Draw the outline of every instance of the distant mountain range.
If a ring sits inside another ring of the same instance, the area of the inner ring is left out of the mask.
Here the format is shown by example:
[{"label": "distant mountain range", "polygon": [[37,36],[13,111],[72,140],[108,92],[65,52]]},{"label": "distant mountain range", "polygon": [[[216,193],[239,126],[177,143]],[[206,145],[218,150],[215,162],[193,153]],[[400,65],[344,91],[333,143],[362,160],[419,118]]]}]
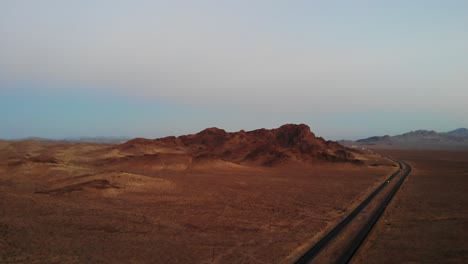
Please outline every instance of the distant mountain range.
[{"label": "distant mountain range", "polygon": [[468,128],[459,128],[448,132],[438,132],[431,130],[418,130],[394,136],[384,135],[386,136],[375,136],[354,141],[339,141],[339,143],[349,146],[355,145],[356,146],[366,145],[391,146],[425,148],[451,148],[455,149],[460,148],[468,148]]},{"label": "distant mountain range", "polygon": [[127,137],[106,137],[102,136],[100,137],[72,137],[57,139],[53,139],[37,137],[33,137],[23,138],[15,140],[16,141],[44,141],[61,142],[82,143],[102,143],[117,144],[125,142],[129,140],[131,138]]}]

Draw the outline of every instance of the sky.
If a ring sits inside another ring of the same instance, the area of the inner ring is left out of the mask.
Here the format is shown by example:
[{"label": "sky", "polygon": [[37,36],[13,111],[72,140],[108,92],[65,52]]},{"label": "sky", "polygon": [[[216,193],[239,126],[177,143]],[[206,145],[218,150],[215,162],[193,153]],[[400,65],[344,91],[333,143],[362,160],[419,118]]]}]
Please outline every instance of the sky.
[{"label": "sky", "polygon": [[387,134],[393,135],[419,129],[446,131],[468,126],[468,1],[398,0],[309,1],[241,0],[232,1],[82,0],[0,0],[0,138],[9,139],[33,136],[52,138],[95,136],[159,137],[195,133],[207,127],[218,127],[231,131],[273,128],[286,123],[306,123],[314,133],[327,139],[354,139]]}]

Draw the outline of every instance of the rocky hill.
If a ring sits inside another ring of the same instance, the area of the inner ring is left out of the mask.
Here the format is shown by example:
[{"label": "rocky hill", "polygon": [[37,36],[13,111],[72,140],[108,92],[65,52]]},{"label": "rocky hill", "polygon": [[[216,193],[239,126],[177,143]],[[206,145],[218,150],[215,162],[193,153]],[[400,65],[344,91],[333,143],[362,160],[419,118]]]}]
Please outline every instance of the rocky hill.
[{"label": "rocky hill", "polygon": [[174,137],[168,137],[156,139],[149,139],[137,138],[115,147],[119,151],[128,155],[138,156],[142,155],[164,157],[173,159],[174,155],[188,157],[194,162],[201,162],[209,160],[219,160],[239,164],[256,164],[266,166],[272,166],[283,163],[292,162],[306,162],[319,161],[360,163],[351,150],[332,141],[327,141],[320,137],[316,137],[307,125],[287,124],[275,129],[260,129],[246,132],[242,130],[238,132],[229,133],[222,129],[216,128],[208,128],[196,134]]}]

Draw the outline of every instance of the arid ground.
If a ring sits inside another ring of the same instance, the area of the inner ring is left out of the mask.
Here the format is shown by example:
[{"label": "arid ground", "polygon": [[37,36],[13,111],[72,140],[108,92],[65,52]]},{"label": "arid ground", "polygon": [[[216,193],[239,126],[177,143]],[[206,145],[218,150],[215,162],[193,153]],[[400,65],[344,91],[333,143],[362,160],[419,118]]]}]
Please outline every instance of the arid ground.
[{"label": "arid ground", "polygon": [[413,168],[412,172],[358,253],[353,262],[358,263],[468,263],[468,151],[417,150],[393,148],[395,149],[378,149],[376,150],[395,158],[407,161]]},{"label": "arid ground", "polygon": [[[289,163],[280,162],[273,166],[254,164],[240,164],[213,159],[190,160],[191,166],[186,166],[186,157],[168,154],[161,156],[153,154],[130,154],[113,145],[98,144],[22,141],[0,141],[0,263],[290,263],[319,238],[327,228],[331,227],[376,186],[396,169],[394,164],[376,155],[353,153],[360,163],[331,159],[324,154],[323,159]],[[460,195],[458,214],[445,216],[450,223],[461,216],[466,204]],[[466,222],[455,221],[461,228],[466,227]],[[274,157],[291,157],[286,155],[274,153]],[[458,190],[462,187],[457,183],[452,187]],[[466,168],[460,168],[460,173],[466,174]]]}]

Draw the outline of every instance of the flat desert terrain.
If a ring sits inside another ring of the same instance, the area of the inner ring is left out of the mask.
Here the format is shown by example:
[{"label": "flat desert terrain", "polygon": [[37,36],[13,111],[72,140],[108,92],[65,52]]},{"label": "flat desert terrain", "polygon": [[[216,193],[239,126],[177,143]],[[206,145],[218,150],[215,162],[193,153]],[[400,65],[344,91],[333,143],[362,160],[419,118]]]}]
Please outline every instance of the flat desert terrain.
[{"label": "flat desert terrain", "polygon": [[402,186],[389,206],[354,259],[353,263],[468,263],[468,151],[417,150],[405,149],[375,149],[397,159],[405,160],[413,167],[413,171]]},{"label": "flat desert terrain", "polygon": [[[187,156],[178,156],[184,149],[174,148],[178,153],[170,153],[159,145],[159,152],[152,148],[150,154],[138,153],[133,146],[124,145],[125,150],[114,145],[26,141],[0,141],[0,263],[290,263],[311,245],[396,169],[394,164],[375,155],[354,153],[354,157],[364,162],[349,161],[327,154],[320,154],[322,158],[316,161],[284,163],[276,158],[293,157],[283,152],[267,150],[267,156],[255,156],[255,160],[261,160],[263,165],[236,163],[206,157],[195,160]],[[443,231],[458,237],[466,227],[466,206],[466,197],[461,194],[463,187],[458,181],[467,175],[467,168],[458,167],[460,173],[450,186],[451,190],[438,195],[450,198],[458,207],[453,214],[443,214],[443,219],[433,219],[436,223],[457,224],[457,229],[446,226]],[[430,172],[430,166],[417,170],[419,174]],[[440,203],[439,211],[446,206],[437,199],[431,202]],[[233,160],[237,154],[222,152]],[[350,157],[348,153],[336,151],[343,157]],[[274,166],[264,166],[271,163],[271,156],[275,159]],[[462,254],[456,246],[449,249]],[[429,202],[420,198],[419,203],[425,204]],[[451,178],[449,171],[444,175]],[[436,211],[434,217],[442,213]],[[399,222],[391,222],[394,227]]]}]

